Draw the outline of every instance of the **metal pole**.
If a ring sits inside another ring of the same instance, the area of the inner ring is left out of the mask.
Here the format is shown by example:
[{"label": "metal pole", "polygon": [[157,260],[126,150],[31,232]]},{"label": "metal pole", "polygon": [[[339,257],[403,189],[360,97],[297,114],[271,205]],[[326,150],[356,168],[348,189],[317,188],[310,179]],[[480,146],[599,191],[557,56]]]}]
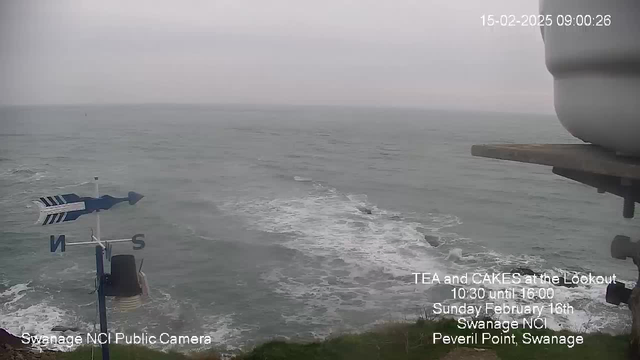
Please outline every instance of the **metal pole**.
[{"label": "metal pole", "polygon": [[[100,215],[99,217],[100,209],[96,210],[96,237],[98,241],[99,242],[101,238],[100,223]],[[94,177],[95,183],[95,198],[97,199],[100,197],[99,192],[98,177]]]},{"label": "metal pole", "polygon": [[[109,351],[107,323],[106,312],[106,304],[103,285],[103,277],[104,273],[103,260],[103,250],[101,246],[95,246],[96,254],[96,265],[98,281],[98,300],[99,308],[100,330],[100,334],[103,336],[107,336],[107,341],[101,344],[102,352],[102,360],[109,360],[110,358]],[[101,336],[98,337],[100,340]]]},{"label": "metal pole", "polygon": [[[106,309],[106,303],[103,284],[104,267],[103,260],[103,250],[101,246],[97,245],[96,248],[96,264],[98,283],[98,300],[99,308],[100,330],[101,335],[107,337],[107,341],[101,344],[102,352],[102,360],[110,360],[109,347],[109,338],[107,326]],[[100,222],[99,209],[96,212],[96,238],[99,243],[101,236],[100,231]],[[94,177],[95,183],[95,198],[99,198],[99,192],[98,177]]]}]

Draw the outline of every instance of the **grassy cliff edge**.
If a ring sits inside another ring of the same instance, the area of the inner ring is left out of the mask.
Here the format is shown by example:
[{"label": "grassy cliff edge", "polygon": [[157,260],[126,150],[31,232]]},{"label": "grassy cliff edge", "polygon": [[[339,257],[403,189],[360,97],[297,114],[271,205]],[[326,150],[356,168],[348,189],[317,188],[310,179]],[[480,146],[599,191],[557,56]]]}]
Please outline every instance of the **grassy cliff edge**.
[{"label": "grassy cliff edge", "polygon": [[[489,350],[485,352],[478,351],[476,355],[463,355],[446,358],[465,359],[490,359],[515,360],[541,359],[550,360],[561,359],[606,360],[626,359],[629,337],[625,335],[615,336],[603,334],[579,334],[566,331],[530,330],[517,329],[508,333],[514,335],[518,345],[508,344],[477,343],[470,345],[444,344],[440,341],[433,343],[433,333],[455,336],[471,336],[475,333],[490,333],[497,336],[504,335],[500,330],[479,330],[459,329],[456,321],[448,319],[434,321],[419,320],[414,323],[399,323],[387,324],[365,333],[340,335],[320,342],[304,343],[273,341],[261,345],[251,350],[232,356],[236,360],[377,360],[432,360],[441,359],[457,347],[466,347]],[[223,358],[213,351],[199,352],[187,354],[162,352],[139,346],[111,345],[112,360],[128,359],[187,360],[214,360]],[[522,339],[534,337],[543,340],[546,336],[556,336],[556,341],[559,337],[582,336],[584,340],[582,344],[570,347],[565,344],[524,344]],[[72,352],[58,353],[56,358],[63,360],[82,360],[90,358],[91,347],[81,347]],[[101,359],[100,352],[97,348],[93,359]],[[484,357],[483,353],[493,354],[489,357]]]}]

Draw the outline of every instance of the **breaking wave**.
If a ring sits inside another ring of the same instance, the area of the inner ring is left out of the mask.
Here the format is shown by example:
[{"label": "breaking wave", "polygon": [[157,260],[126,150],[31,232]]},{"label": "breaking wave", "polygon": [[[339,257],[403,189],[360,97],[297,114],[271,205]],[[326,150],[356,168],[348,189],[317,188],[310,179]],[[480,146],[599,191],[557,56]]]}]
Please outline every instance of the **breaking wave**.
[{"label": "breaking wave", "polygon": [[[283,315],[287,322],[296,322],[321,326],[344,326],[345,313],[376,313],[370,319],[372,324],[383,315],[406,316],[437,301],[452,303],[450,290],[413,283],[413,272],[436,272],[440,274],[459,274],[467,272],[508,272],[517,267],[525,267],[549,273],[562,273],[562,269],[545,269],[545,260],[537,256],[523,255],[508,255],[486,250],[481,246],[449,230],[463,222],[454,215],[433,213],[425,214],[396,213],[379,208],[363,194],[344,194],[333,188],[314,183],[314,189],[304,195],[295,197],[235,199],[221,203],[221,210],[244,219],[249,227],[265,232],[284,234],[287,240],[281,245],[301,252],[304,257],[291,263],[288,267],[273,270],[263,276],[264,281],[274,284],[275,291],[282,296],[295,299],[305,304],[305,311]],[[571,315],[547,315],[549,328],[588,331],[621,332],[619,317],[629,315],[605,303],[602,286],[581,286],[571,288],[553,285],[556,296],[554,301],[570,303],[577,310]],[[505,300],[503,304],[543,304],[542,300]],[[435,247],[425,240],[425,236],[434,236],[443,246]],[[486,289],[501,290],[508,285],[486,285]],[[473,243],[474,252],[464,251]]]}]

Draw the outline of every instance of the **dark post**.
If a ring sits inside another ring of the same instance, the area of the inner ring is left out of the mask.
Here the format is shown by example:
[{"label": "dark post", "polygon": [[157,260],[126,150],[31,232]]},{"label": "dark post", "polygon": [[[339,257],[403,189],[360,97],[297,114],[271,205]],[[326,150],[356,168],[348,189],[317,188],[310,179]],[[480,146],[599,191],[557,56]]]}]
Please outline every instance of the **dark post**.
[{"label": "dark post", "polygon": [[98,245],[96,248],[96,264],[98,283],[98,291],[97,289],[98,297],[99,312],[100,324],[100,331],[101,335],[107,336],[107,341],[101,345],[102,351],[102,360],[109,360],[110,358],[109,352],[108,335],[107,325],[106,310],[106,304],[103,285],[103,277],[104,273],[103,260],[103,251],[102,247]]}]

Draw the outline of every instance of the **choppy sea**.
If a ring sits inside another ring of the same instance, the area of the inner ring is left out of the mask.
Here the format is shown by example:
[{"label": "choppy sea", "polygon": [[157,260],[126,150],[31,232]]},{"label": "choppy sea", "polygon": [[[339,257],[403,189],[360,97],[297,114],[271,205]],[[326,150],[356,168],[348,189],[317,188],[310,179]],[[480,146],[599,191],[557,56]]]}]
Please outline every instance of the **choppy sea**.
[{"label": "choppy sea", "polygon": [[[0,108],[0,326],[16,334],[26,332],[47,335],[55,325],[78,327],[78,333],[92,330],[96,320],[94,251],[91,247],[67,247],[66,253],[50,253],[48,236],[65,234],[68,241],[88,241],[95,219],[88,214],[73,222],[47,226],[34,225],[38,208],[30,202],[41,196],[71,193],[92,196],[94,175],[100,178],[101,193],[124,197],[129,190],[146,195],[136,206],[120,205],[101,213],[103,238],[125,238],[141,232],[146,236],[146,249],[134,252],[130,245],[114,245],[114,254],[134,254],[143,264],[151,290],[150,300],[137,310],[122,313],[109,302],[110,331],[210,335],[216,346],[232,350],[275,338],[312,339],[349,331],[361,331],[382,322],[415,319],[434,302],[454,303],[450,286],[414,284],[414,272],[449,274],[506,272],[521,266],[537,272],[615,275],[623,281],[636,282],[633,263],[611,259],[608,246],[615,234],[633,235],[638,224],[622,218],[622,200],[552,174],[546,167],[471,157],[470,145],[485,143],[577,143],[552,115],[511,114],[408,109],[254,106],[141,105],[137,106],[57,106]],[[549,328],[618,333],[627,329],[628,309],[605,303],[605,286],[582,285],[572,288],[553,286],[556,300],[573,305],[575,312],[568,315],[547,315]],[[514,304],[544,302],[540,300],[507,300]]]}]

